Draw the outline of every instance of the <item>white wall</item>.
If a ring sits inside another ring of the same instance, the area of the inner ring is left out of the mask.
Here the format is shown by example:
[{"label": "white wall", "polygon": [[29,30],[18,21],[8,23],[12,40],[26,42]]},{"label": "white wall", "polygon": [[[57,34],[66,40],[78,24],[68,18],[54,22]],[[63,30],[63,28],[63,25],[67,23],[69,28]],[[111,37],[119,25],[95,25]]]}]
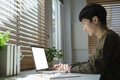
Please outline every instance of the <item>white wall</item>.
[{"label": "white wall", "polygon": [[89,60],[88,59],[88,37],[87,33],[83,31],[83,27],[81,23],[80,22],[78,17],[80,12],[85,5],[87,4],[86,0],[71,0],[71,4],[72,8],[71,7],[72,11],[71,9],[72,19],[72,34],[73,32],[72,37],[72,41],[73,49],[72,47],[73,51],[73,55],[74,59],[73,57],[73,62],[77,62],[80,61],[81,62]]},{"label": "white wall", "polygon": [[71,64],[72,62],[72,45],[71,32],[71,7],[70,2],[71,4],[70,0],[64,0],[64,19],[63,17],[64,22],[63,33],[64,35],[63,36],[64,44],[63,42],[64,46],[63,44],[64,48],[64,58],[63,56],[64,63],[66,63]]},{"label": "white wall", "polygon": [[87,4],[86,1],[87,0],[64,0],[64,6],[65,22],[64,20],[65,24],[64,27],[65,31],[64,29],[65,34],[64,37],[65,35],[64,40],[65,38],[64,45],[65,52],[64,55],[64,61],[67,63],[80,62],[87,61],[88,59],[88,35],[84,32],[83,31],[82,25],[79,20],[78,18],[79,14],[79,13],[83,7]]},{"label": "white wall", "polygon": [[54,46],[53,45],[53,31],[52,33],[53,29],[52,26],[53,28],[52,21],[52,0],[49,0],[49,6],[48,4],[49,8],[49,12],[50,11],[48,14],[50,15],[48,16],[49,22],[49,34],[48,47]]}]

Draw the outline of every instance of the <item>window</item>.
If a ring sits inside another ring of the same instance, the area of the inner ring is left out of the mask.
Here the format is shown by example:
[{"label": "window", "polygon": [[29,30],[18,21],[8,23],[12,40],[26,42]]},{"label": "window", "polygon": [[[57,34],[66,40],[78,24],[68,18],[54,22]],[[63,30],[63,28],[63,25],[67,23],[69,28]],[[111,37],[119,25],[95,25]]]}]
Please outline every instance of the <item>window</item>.
[{"label": "window", "polygon": [[17,15],[18,17],[17,11],[19,11],[15,8],[16,4],[17,6],[18,4],[14,2],[14,0],[9,1],[11,0],[7,1],[9,0],[3,0],[5,1],[1,0],[0,3],[0,31],[4,33],[5,31],[9,29],[10,31],[11,29],[11,33],[10,38],[11,36],[9,43],[12,43],[17,44]]},{"label": "window", "polygon": [[49,6],[45,6],[49,4],[48,0],[0,0],[0,32],[4,32],[9,29],[10,31],[11,29],[10,40],[8,43],[16,44],[21,46],[21,50],[22,54],[23,55],[25,56],[21,62],[21,68],[23,69],[27,69],[34,68],[34,64],[31,54],[32,56],[31,52],[30,45],[35,45],[43,47],[47,47],[48,39],[48,18],[45,17],[49,15],[50,14],[46,14]]},{"label": "window", "polygon": [[58,0],[53,0],[52,6],[53,10],[53,46],[54,46],[58,49],[62,49],[62,41],[63,43],[62,39],[62,35],[63,21],[63,17],[62,19],[63,15],[63,4]]},{"label": "window", "polygon": [[120,28],[120,4],[111,4],[111,8],[112,16],[112,27],[115,28],[113,27]]}]

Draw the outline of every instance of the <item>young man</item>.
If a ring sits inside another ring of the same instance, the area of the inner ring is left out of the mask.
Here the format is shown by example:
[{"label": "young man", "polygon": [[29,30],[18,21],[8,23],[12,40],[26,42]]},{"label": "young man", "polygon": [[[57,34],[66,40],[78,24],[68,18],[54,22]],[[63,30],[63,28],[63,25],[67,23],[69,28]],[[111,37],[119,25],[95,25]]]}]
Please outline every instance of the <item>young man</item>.
[{"label": "young man", "polygon": [[88,62],[72,64],[72,66],[71,67],[66,64],[57,64],[52,67],[55,69],[64,70],[68,72],[72,72],[89,73],[100,73],[101,75],[100,80],[120,80],[120,38],[118,34],[117,34],[113,31],[108,29],[106,23],[106,16],[107,14],[105,9],[101,5],[95,4],[90,4],[86,6],[82,9],[82,10],[79,15],[79,19],[83,24],[83,30],[87,32],[89,35],[90,36],[96,35],[99,39],[99,43],[94,54],[90,58],[88,61]]}]

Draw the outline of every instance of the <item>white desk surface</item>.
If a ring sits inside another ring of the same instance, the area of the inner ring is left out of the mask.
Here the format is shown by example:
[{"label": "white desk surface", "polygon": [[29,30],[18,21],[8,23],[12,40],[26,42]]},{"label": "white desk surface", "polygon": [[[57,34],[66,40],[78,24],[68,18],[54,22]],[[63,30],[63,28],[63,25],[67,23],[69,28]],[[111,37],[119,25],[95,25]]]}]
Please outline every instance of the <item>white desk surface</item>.
[{"label": "white desk surface", "polygon": [[[95,74],[80,74],[80,77],[73,77],[59,78],[51,79],[47,78],[43,78],[36,76],[38,77],[31,75],[29,75],[23,78],[17,78],[5,79],[2,80],[6,80],[99,80],[99,76],[101,75]],[[0,79],[1,80],[3,79]]]},{"label": "white desk surface", "polygon": [[50,79],[53,80],[99,80],[100,75],[96,74],[80,74],[80,77],[74,77],[64,78],[54,79]]},{"label": "white desk surface", "polygon": [[[67,77],[57,78],[51,79],[45,78],[41,78],[38,73],[37,75],[34,71],[34,73],[30,73],[28,72],[25,76],[24,72],[23,74],[15,77],[9,78],[11,77],[5,78],[0,78],[0,80],[99,80],[100,75],[98,74],[87,74],[73,73],[68,73],[70,74],[65,73],[64,75],[71,75]],[[73,74],[73,75],[77,74],[75,75],[80,75],[80,77],[76,76],[78,77],[73,76],[75,77],[69,77]],[[23,75],[24,74],[24,77]]]}]

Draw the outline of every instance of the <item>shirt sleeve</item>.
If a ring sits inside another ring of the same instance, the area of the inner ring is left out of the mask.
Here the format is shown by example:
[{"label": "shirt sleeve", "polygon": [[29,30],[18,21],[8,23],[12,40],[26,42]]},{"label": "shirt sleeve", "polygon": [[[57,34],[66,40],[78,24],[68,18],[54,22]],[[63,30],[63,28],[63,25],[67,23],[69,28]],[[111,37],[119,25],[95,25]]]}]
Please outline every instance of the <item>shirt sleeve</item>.
[{"label": "shirt sleeve", "polygon": [[73,64],[72,69],[71,67],[71,72],[75,72],[86,73],[96,73],[96,71],[94,65],[94,61],[95,59],[93,55],[89,60],[88,62],[77,63]]}]

